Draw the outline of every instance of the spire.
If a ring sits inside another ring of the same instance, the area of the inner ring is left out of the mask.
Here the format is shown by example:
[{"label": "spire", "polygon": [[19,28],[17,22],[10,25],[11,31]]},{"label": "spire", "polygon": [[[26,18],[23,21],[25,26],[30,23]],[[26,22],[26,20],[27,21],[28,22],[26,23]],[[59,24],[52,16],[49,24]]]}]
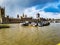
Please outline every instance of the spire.
[{"label": "spire", "polygon": [[40,16],[39,12],[38,14],[37,12],[37,18],[41,17]]},{"label": "spire", "polygon": [[17,18],[19,18],[19,14],[17,14]]},{"label": "spire", "polygon": [[23,16],[24,18],[24,14],[23,12]]}]

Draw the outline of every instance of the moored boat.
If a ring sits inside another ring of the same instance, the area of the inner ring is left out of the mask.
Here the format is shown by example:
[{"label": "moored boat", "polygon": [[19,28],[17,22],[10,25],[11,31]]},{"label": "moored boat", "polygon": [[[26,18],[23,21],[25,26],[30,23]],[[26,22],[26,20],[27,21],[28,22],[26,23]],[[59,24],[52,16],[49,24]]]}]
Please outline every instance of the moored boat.
[{"label": "moored boat", "polygon": [[49,22],[45,22],[44,21],[43,26],[47,26],[51,24]]},{"label": "moored boat", "polygon": [[43,26],[47,26],[51,24],[47,21],[36,22],[32,22],[30,23],[27,21],[26,21],[22,23],[22,26],[29,26],[29,25],[37,27],[36,26],[42,27]]},{"label": "moored boat", "polygon": [[30,24],[28,23],[30,22],[26,21],[22,23],[22,26],[28,26]]},{"label": "moored boat", "polygon": [[43,22],[32,23],[32,26],[40,26],[38,27],[46,26],[50,25],[50,23],[46,21],[47,22],[41,21]]}]

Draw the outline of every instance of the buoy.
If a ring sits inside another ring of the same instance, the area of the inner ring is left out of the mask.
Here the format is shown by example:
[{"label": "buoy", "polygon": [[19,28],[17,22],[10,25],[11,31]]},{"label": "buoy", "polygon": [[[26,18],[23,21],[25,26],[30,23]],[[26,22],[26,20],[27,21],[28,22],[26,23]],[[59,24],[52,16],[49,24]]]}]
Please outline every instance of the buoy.
[{"label": "buoy", "polygon": [[60,45],[60,43],[56,44],[59,45]]}]

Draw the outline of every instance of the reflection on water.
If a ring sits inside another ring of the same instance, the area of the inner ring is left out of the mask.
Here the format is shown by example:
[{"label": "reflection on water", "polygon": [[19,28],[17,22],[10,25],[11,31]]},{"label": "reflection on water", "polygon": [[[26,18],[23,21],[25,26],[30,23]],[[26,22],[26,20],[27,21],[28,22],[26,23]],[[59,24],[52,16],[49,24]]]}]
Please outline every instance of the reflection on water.
[{"label": "reflection on water", "polygon": [[20,24],[9,24],[11,28],[4,29],[0,29],[0,45],[58,45],[56,44],[60,43],[60,24],[52,24],[49,26],[39,27],[35,27],[27,26],[29,27],[20,26]]}]

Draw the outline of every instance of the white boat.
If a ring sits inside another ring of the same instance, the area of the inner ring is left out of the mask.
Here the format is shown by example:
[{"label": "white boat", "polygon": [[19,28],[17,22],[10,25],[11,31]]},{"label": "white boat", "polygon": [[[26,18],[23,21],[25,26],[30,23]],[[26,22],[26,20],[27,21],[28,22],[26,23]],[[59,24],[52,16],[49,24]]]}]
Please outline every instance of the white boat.
[{"label": "white boat", "polygon": [[37,26],[37,23],[33,22],[30,24],[33,26]]},{"label": "white boat", "polygon": [[28,26],[30,24],[28,23],[30,22],[26,21],[22,23],[22,26]]},{"label": "white boat", "polygon": [[31,25],[34,26],[39,26],[39,27],[51,25],[49,24],[51,23],[47,22],[41,21],[43,22],[36,22],[38,23],[32,22]]}]

